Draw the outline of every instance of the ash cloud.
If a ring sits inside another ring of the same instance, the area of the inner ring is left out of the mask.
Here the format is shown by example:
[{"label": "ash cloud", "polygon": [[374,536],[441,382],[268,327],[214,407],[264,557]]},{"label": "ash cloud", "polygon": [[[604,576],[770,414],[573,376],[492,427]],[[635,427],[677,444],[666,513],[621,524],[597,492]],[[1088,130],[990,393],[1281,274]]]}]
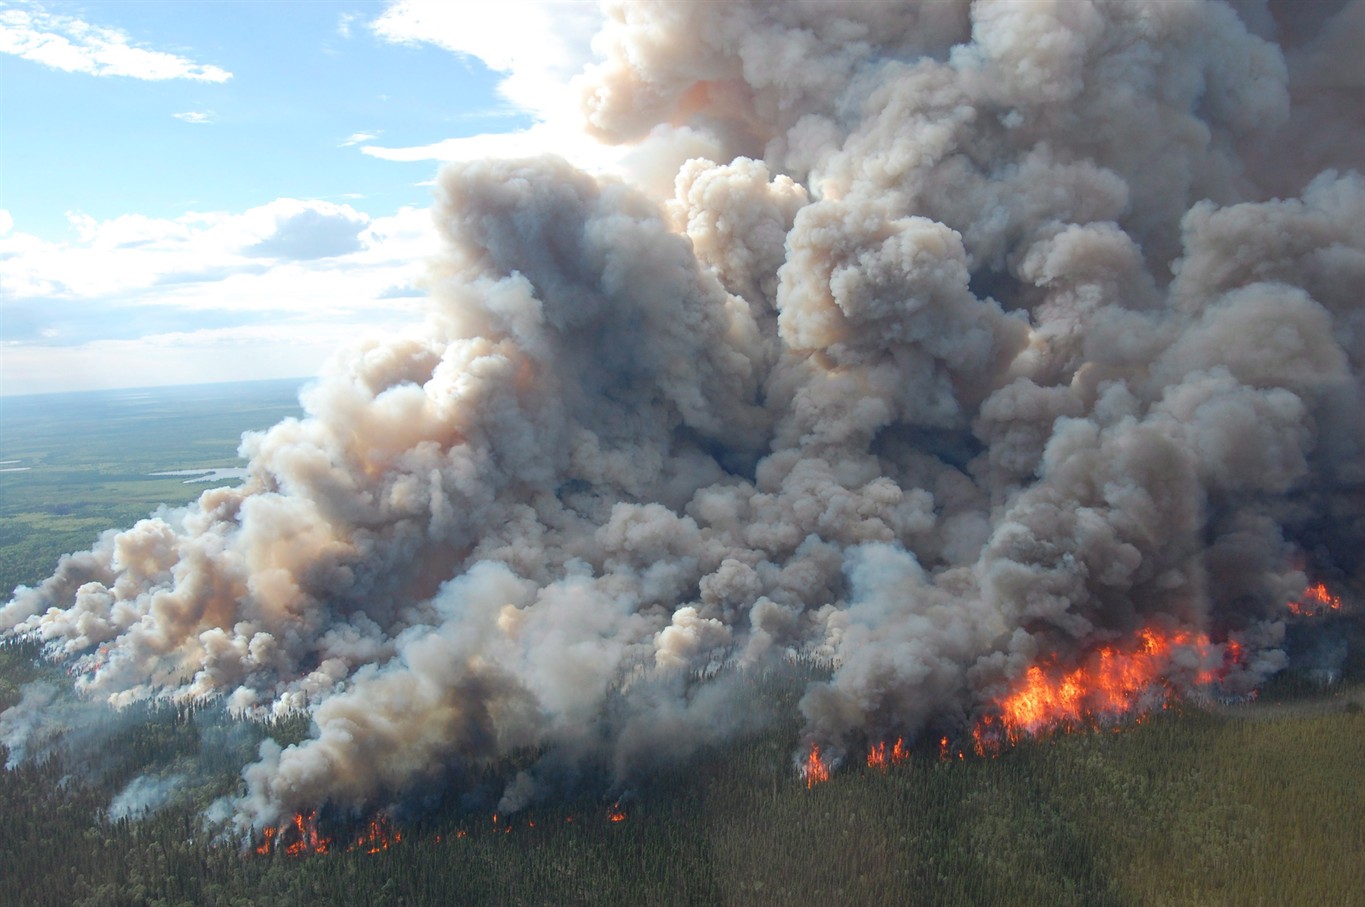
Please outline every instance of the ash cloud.
[{"label": "ash cloud", "polygon": [[1360,36],[1363,5],[1101,0],[1053,4],[977,3],[609,4],[597,62],[577,78],[588,129],[615,142],[640,142],[641,168],[697,147],[664,199],[549,158],[457,164],[440,174],[434,215],[447,247],[432,269],[428,320],[410,335],[367,339],[340,353],[303,396],[307,415],[243,439],[251,477],[103,538],[0,609],[0,628],[37,635],[80,667],[79,691],[117,705],[150,696],[217,697],[249,715],[309,710],[312,736],[287,748],[268,741],[243,772],[246,792],[220,809],[246,828],[325,802],[358,809],[385,805],[465,766],[531,747],[545,754],[502,797],[513,808],[577,764],[607,765],[618,781],[774,718],[746,693],[745,673],[791,657],[827,658],[834,671],[800,700],[806,736],[835,758],[869,740],[967,721],[1040,658],[1066,660],[1151,625],[1201,630],[1246,652],[1224,685],[1246,691],[1284,665],[1282,605],[1304,587],[1303,552],[1358,591],[1365,538],[1365,307],[1365,145],[1358,141],[1365,84],[1346,32]]}]

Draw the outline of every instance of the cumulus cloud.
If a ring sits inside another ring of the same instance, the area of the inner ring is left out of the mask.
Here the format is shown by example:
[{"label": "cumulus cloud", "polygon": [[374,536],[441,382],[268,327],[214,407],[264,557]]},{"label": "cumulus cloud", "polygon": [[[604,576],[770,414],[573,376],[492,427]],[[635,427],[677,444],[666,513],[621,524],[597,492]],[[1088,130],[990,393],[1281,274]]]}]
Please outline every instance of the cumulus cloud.
[{"label": "cumulus cloud", "polygon": [[171,114],[174,118],[191,124],[200,125],[212,123],[215,117],[211,111],[187,111]]},{"label": "cumulus cloud", "polygon": [[282,198],[272,204],[269,215],[274,221],[266,235],[243,250],[245,255],[302,260],[329,258],[360,250],[362,246],[361,234],[369,224],[369,218],[347,206],[320,202],[304,203]]},{"label": "cumulus cloud", "polygon": [[[1120,0],[1062,4],[977,3],[609,3],[594,46],[602,56],[572,79],[589,131],[636,154],[630,183],[547,156],[461,161],[441,171],[433,216],[443,249],[431,265],[424,321],[396,334],[361,336],[331,359],[303,398],[305,415],[244,439],[248,480],[105,536],[0,609],[0,630],[38,635],[94,701],[213,696],[249,715],[309,711],[312,734],[293,746],[264,743],[222,811],[244,829],[327,803],[358,811],[400,802],[487,760],[534,746],[544,756],[509,784],[502,802],[516,808],[588,765],[617,783],[774,717],[746,679],[798,656],[832,665],[799,699],[805,738],[836,758],[886,736],[963,730],[1034,665],[1082,665],[1103,647],[1158,631],[1206,643],[1177,652],[1163,668],[1162,688],[1188,692],[1215,668],[1228,692],[1245,692],[1285,664],[1283,606],[1312,570],[1360,587],[1365,526],[1358,493],[1365,440],[1365,328],[1358,289],[1365,274],[1365,179],[1343,149],[1314,160],[1331,166],[1284,197],[1257,174],[1265,143],[1287,124],[1329,130],[1361,109],[1306,104],[1279,33],[1319,40],[1296,6]],[[376,254],[386,229],[340,206],[284,201],[243,215],[192,222],[81,222],[83,244],[115,257],[214,239],[230,258],[272,248],[302,270]],[[397,3],[374,26],[392,40],[426,40],[516,71],[520,52],[438,8]],[[17,285],[71,294],[74,276],[41,270],[29,241],[12,232]],[[31,707],[5,725],[32,735]]]},{"label": "cumulus cloud", "polygon": [[198,63],[181,55],[139,46],[129,34],[117,28],[93,24],[77,17],[47,12],[40,4],[0,9],[0,51],[58,70],[100,76],[120,76],[152,81],[182,79],[215,83],[226,82],[233,74],[215,65]]}]

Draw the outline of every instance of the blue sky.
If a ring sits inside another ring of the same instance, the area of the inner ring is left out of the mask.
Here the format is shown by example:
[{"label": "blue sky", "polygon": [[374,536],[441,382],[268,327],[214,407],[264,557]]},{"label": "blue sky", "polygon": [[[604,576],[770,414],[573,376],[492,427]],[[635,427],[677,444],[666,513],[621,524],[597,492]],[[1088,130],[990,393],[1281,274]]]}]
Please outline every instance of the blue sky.
[{"label": "blue sky", "polygon": [[554,112],[566,110],[567,80],[590,59],[589,40],[601,18],[591,4],[372,2],[0,2],[0,394],[310,375],[336,346],[363,333],[401,329],[420,320],[423,261],[438,248],[427,216],[432,179],[443,160],[497,153],[583,147]]}]

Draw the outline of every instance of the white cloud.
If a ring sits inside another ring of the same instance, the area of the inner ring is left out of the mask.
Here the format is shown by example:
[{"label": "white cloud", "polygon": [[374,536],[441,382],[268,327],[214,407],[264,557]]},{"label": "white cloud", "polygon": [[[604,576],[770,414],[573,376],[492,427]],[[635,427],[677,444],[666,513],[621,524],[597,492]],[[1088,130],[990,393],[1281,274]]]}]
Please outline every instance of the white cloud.
[{"label": "white cloud", "polygon": [[351,135],[339,143],[338,147],[349,147],[371,141],[379,136],[380,132],[356,132]]},{"label": "white cloud", "polygon": [[103,222],[82,214],[69,215],[78,239],[56,244],[12,229],[0,233],[0,350],[0,393],[11,394],[82,388],[182,383],[311,374],[328,352],[358,337],[395,330],[421,321],[426,305],[412,288],[424,284],[427,261],[440,245],[427,210],[405,208],[391,216],[372,218],[347,206],[314,200],[281,199],[241,213],[212,212],[165,220],[130,214]]},{"label": "white cloud", "polygon": [[[394,218],[373,219],[349,206],[325,201],[282,198],[240,213],[191,213],[175,219],[161,219],[132,214],[101,221],[79,212],[67,216],[78,237],[76,242],[50,242],[12,231],[0,239],[0,280],[9,298],[93,299],[114,294],[137,293],[150,288],[220,281],[227,274],[265,271],[288,263],[307,263],[310,268],[352,270],[386,251],[371,245],[375,227]],[[426,212],[414,218],[403,211],[396,217],[417,237],[431,233]],[[414,265],[435,249],[434,242],[406,244],[403,252]],[[405,237],[404,231],[390,231],[389,239]]]},{"label": "white cloud", "polygon": [[330,258],[358,251],[362,248],[360,233],[368,225],[369,217],[348,206],[321,201],[303,202],[291,199],[279,199],[262,209],[255,209],[247,214],[253,215],[262,238],[241,250],[247,256],[305,260]]},{"label": "white cloud", "polygon": [[403,44],[426,43],[460,55],[475,57],[504,76],[498,91],[519,111],[531,114],[537,121],[527,129],[445,139],[431,144],[396,147],[361,142],[361,152],[371,157],[398,162],[430,161],[449,162],[495,157],[506,158],[552,153],[561,155],[584,170],[611,171],[623,153],[586,135],[570,83],[591,61],[591,40],[603,23],[603,15],[595,3],[542,0],[508,0],[495,4],[451,4],[433,0],[396,0],[369,26],[380,39]]},{"label": "white cloud", "polygon": [[317,373],[322,363],[345,342],[354,338],[354,325],[320,322],[285,326],[156,334],[132,339],[99,340],[76,346],[59,347],[9,344],[0,345],[0,387],[6,395],[130,387],[134,387],[309,376]]},{"label": "white cloud", "polygon": [[557,153],[581,168],[597,171],[612,171],[623,153],[605,146],[586,135],[572,81],[593,59],[591,44],[605,18],[596,3],[543,0],[508,0],[487,4],[455,4],[433,0],[397,0],[369,25],[378,38],[399,44],[429,44],[460,55],[475,57],[502,76],[498,91],[518,112],[530,114],[536,122],[526,130],[453,138],[421,146],[391,147],[362,143],[363,154],[389,161],[452,161],[491,157],[519,157],[543,153]]},{"label": "white cloud", "polygon": [[564,123],[542,123],[515,132],[483,134],[467,137],[447,139],[427,145],[403,147],[388,147],[365,144],[360,149],[363,154],[384,160],[399,162],[432,161],[447,162],[494,158],[512,158],[552,153],[560,155],[581,168],[596,171],[608,169],[624,154],[621,150],[595,141],[577,128],[566,128]]},{"label": "white cloud", "polygon": [[118,29],[91,24],[79,18],[49,13],[39,6],[33,5],[25,9],[0,9],[0,53],[7,53],[60,70],[100,76],[122,76],[154,81],[176,79],[222,83],[231,78],[231,72],[217,66],[197,63],[181,55],[135,46],[128,34]]},{"label": "white cloud", "polygon": [[339,15],[336,29],[337,35],[347,40],[352,37],[352,32],[351,28],[352,24],[362,17],[362,14],[353,12],[344,12]]},{"label": "white cloud", "polygon": [[208,111],[186,111],[172,114],[174,118],[193,124],[207,124],[213,122],[214,116],[212,112]]},{"label": "white cloud", "polygon": [[714,138],[686,127],[658,126],[644,139],[635,144],[605,145],[563,121],[538,123],[524,130],[449,139],[427,145],[406,147],[361,146],[361,153],[381,159],[398,162],[432,161],[452,162],[494,158],[516,158],[546,154],[556,154],[580,169],[593,173],[616,176],[634,184],[653,197],[670,197],[678,168],[688,159],[695,157],[717,157],[722,153]]},{"label": "white cloud", "polygon": [[603,14],[595,3],[542,0],[502,0],[496,3],[450,3],[439,0],[399,0],[388,7],[370,26],[379,38],[398,44],[428,43],[458,54],[476,57],[491,69],[505,75],[499,90],[511,102],[548,120],[569,105],[576,108],[569,95],[569,80],[591,60],[591,40],[603,23]]}]

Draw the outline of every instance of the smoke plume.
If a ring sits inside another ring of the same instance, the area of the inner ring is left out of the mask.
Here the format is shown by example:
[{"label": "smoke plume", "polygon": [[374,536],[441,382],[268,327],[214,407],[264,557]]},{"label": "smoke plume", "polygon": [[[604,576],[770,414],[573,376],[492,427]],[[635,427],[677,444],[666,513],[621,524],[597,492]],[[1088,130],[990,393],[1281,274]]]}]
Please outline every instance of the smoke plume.
[{"label": "smoke plume", "polygon": [[230,811],[245,829],[327,802],[361,810],[398,800],[451,770],[529,747],[545,754],[506,791],[513,809],[564,766],[601,764],[620,780],[776,717],[746,694],[745,671],[793,657],[827,658],[834,671],[800,699],[806,737],[835,759],[870,740],[964,723],[1042,658],[1065,661],[1151,626],[1207,632],[1231,692],[1249,690],[1284,665],[1282,606],[1305,586],[1305,565],[1358,585],[1365,546],[1365,153],[1365,4],[1092,0],[607,4],[598,60],[576,80],[590,132],[663,158],[693,148],[667,198],[545,158],[450,165],[440,174],[433,216],[445,240],[424,325],[406,336],[367,339],[340,353],[302,396],[306,414],[243,440],[250,478],[103,538],[0,610],[0,629],[42,637],[53,653],[79,660],[79,691],[117,705],[148,697],[217,697],[248,715],[309,711],[312,735],[297,745],[263,744]]}]

